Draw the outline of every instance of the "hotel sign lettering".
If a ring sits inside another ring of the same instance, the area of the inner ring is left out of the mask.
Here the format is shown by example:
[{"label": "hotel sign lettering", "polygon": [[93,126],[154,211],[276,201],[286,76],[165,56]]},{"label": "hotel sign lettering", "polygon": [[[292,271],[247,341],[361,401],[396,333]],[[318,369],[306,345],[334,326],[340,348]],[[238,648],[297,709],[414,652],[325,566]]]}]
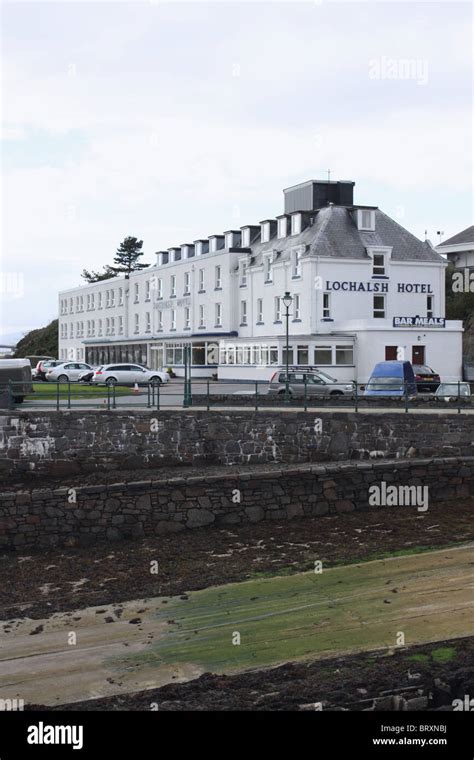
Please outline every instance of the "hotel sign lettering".
[{"label": "hotel sign lettering", "polygon": [[[389,283],[385,281],[379,281],[375,280],[368,282],[346,281],[326,281],[326,290],[331,291],[367,292],[372,293],[389,293]],[[431,284],[423,283],[397,283],[397,293],[420,293],[433,294]]]},{"label": "hotel sign lettering", "polygon": [[422,317],[418,316],[404,317],[393,317],[393,328],[426,328],[430,327],[441,328],[445,328],[445,318],[433,317]]}]

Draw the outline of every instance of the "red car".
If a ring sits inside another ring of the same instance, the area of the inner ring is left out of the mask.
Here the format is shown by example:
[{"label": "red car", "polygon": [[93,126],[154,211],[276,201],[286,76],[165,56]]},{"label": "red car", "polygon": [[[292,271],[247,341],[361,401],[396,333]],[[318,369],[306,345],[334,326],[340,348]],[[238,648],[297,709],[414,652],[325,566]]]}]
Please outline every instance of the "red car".
[{"label": "red car", "polygon": [[432,392],[436,391],[440,383],[440,376],[429,367],[425,365],[413,365],[413,371],[414,371],[417,388],[419,392],[425,391]]}]

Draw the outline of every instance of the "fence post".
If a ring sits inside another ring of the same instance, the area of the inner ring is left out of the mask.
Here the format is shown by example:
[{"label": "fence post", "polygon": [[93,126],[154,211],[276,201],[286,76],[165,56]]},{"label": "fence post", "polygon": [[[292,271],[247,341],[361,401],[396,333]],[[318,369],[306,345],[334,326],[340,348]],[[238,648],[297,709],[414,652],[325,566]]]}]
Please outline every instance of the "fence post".
[{"label": "fence post", "polygon": [[307,409],[307,376],[308,375],[304,374],[304,410],[306,413]]},{"label": "fence post", "polygon": [[405,412],[408,413],[408,382],[405,381],[404,384],[405,394],[404,392],[405,398]]},{"label": "fence post", "polygon": [[460,381],[458,381],[458,414],[462,413],[461,412],[461,405],[460,386]]},{"label": "fence post", "polygon": [[157,401],[157,410],[160,410],[160,385],[159,383],[156,387]]},{"label": "fence post", "polygon": [[150,400],[150,389],[151,385],[149,382],[147,385],[147,408],[150,408],[151,405]]},{"label": "fence post", "polygon": [[356,379],[355,384],[355,411],[357,414],[358,410],[358,384]]},{"label": "fence post", "polygon": [[210,409],[210,382],[211,381],[207,380],[207,411],[211,410]]},{"label": "fence post", "polygon": [[9,379],[8,382],[8,408],[10,409],[14,409],[14,400],[13,387],[13,383],[11,379]]},{"label": "fence post", "polygon": [[112,392],[112,401],[113,399],[112,408],[115,409],[116,407],[116,385],[114,382],[112,385],[113,394]]},{"label": "fence post", "polygon": [[59,384],[60,386],[59,380],[56,384],[56,410],[59,411],[60,407],[60,403]]},{"label": "fence post", "polygon": [[258,411],[258,381],[255,381],[255,411]]},{"label": "fence post", "polygon": [[68,391],[67,404],[67,408],[70,409],[71,407],[71,387],[70,380],[68,380]]}]

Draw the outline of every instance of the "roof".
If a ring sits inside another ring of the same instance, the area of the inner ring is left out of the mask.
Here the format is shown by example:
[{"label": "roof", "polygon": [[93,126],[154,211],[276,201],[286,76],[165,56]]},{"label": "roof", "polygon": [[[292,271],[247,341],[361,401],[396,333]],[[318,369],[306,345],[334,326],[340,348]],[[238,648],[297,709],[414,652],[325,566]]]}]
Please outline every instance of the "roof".
[{"label": "roof", "polygon": [[462,231],[445,241],[444,241],[437,246],[438,248],[442,248],[443,246],[463,244],[466,243],[474,243],[474,225],[471,226]]},{"label": "roof", "polygon": [[445,259],[427,242],[422,242],[379,209],[375,208],[375,232],[358,230],[350,207],[331,205],[309,213],[314,219],[314,223],[306,228],[298,235],[291,235],[280,239],[274,236],[267,243],[262,243],[259,235],[251,244],[252,264],[256,265],[260,264],[264,253],[276,251],[278,260],[283,260],[289,257],[292,249],[300,245],[305,246],[303,256],[343,259],[368,260],[367,247],[392,247],[392,261],[445,263]]}]

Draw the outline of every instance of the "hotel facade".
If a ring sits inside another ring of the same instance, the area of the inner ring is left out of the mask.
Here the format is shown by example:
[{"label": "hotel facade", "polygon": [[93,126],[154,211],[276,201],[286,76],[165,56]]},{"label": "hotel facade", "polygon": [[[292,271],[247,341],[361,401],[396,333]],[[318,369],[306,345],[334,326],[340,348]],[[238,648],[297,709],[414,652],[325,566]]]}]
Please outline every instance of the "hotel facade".
[{"label": "hotel facade", "polygon": [[367,381],[375,362],[402,357],[417,364],[429,364],[445,381],[462,378],[462,322],[445,320],[445,260],[427,241],[423,243],[376,207],[353,204],[354,182],[312,180],[284,190],[284,211],[278,216],[158,252],[156,264],[126,277],[116,277],[59,293],[59,359],[85,361],[92,364],[137,363],[158,369],[171,367],[179,377],[184,373],[183,348],[191,345],[192,376],[236,380],[269,380],[276,366],[286,364],[286,310],[282,297],[289,292],[292,298],[288,311],[289,365],[319,367],[339,380]]}]

